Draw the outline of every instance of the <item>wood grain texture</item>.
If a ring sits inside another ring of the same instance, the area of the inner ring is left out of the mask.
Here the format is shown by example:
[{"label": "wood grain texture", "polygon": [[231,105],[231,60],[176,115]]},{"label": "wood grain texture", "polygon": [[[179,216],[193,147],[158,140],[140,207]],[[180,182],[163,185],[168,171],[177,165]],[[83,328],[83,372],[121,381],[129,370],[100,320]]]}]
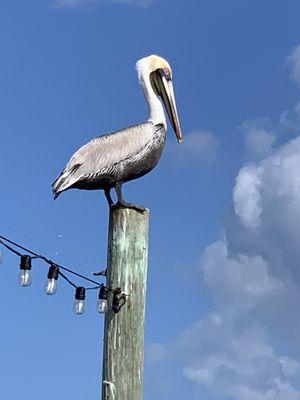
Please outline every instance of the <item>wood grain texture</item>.
[{"label": "wood grain texture", "polygon": [[[144,348],[144,329],[148,248],[149,210],[142,213],[126,208],[118,208],[110,212],[108,253],[107,286],[113,289],[120,287],[127,296],[127,302],[116,315],[110,308],[105,317],[105,326],[103,360],[102,400],[142,400],[142,391]],[[113,298],[111,293],[110,302]]]}]

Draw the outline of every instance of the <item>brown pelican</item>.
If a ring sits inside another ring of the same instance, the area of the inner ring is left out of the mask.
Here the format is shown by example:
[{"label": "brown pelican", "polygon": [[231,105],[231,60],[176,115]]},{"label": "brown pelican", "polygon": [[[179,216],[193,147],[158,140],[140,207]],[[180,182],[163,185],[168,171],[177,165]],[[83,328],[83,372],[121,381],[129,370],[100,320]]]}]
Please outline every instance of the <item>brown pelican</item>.
[{"label": "brown pelican", "polygon": [[[156,165],[160,158],[165,142],[167,126],[163,108],[159,98],[162,100],[179,143],[183,140],[179,122],[172,82],[172,71],[168,61],[154,54],[139,60],[136,65],[139,80],[149,107],[150,115],[148,121],[95,138],[80,148],[72,157],[61,174],[52,185],[54,198],[58,197],[60,193],[72,188],[85,189],[103,189],[110,207],[120,206],[134,208],[140,210],[144,208],[124,201],[122,194],[122,183],[141,177],[151,171]],[[113,187],[116,192],[118,201],[114,205],[110,192]]]}]

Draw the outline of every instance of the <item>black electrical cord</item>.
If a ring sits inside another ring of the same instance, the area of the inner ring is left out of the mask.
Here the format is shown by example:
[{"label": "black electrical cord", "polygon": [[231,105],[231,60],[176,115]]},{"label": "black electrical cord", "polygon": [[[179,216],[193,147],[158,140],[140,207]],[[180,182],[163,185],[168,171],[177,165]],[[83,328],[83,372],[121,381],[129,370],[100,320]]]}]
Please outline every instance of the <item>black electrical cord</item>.
[{"label": "black electrical cord", "polygon": [[0,243],[4,246],[9,250],[20,257],[23,255],[17,251],[5,243],[1,240],[0,239]]},{"label": "black electrical cord", "polygon": [[60,271],[58,272],[59,276],[60,276],[72,286],[76,288],[77,288],[77,285],[72,282],[69,278]]},{"label": "black electrical cord", "polygon": [[92,290],[99,289],[103,286],[105,285],[101,284],[100,285],[100,286],[91,287],[87,288],[84,289],[88,290]]}]

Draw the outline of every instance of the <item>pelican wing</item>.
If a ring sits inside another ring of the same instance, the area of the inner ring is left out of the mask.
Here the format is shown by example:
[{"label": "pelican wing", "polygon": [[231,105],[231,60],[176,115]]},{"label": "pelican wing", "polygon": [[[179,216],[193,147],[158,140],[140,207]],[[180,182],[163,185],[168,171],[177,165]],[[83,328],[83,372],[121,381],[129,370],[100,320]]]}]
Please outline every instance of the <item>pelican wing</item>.
[{"label": "pelican wing", "polygon": [[95,138],[83,146],[73,155],[63,171],[56,181],[52,185],[54,194],[60,193],[73,185],[77,182],[83,180],[92,179],[98,176],[111,174],[116,166],[121,162],[139,153],[149,143],[156,127],[150,122],[146,122],[141,124],[137,125]]}]

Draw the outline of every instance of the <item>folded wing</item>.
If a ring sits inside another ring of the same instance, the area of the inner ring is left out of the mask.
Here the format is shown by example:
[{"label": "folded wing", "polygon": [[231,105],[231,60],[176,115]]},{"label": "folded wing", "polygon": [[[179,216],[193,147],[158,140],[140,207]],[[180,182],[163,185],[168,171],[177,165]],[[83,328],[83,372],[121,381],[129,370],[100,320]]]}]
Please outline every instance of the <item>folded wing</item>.
[{"label": "folded wing", "polygon": [[63,191],[73,186],[77,182],[91,179],[95,179],[106,175],[113,174],[117,169],[119,164],[123,161],[139,153],[150,141],[155,129],[154,125],[150,121],[95,138],[83,146],[73,155],[63,171],[53,184],[52,187],[55,198]]}]

